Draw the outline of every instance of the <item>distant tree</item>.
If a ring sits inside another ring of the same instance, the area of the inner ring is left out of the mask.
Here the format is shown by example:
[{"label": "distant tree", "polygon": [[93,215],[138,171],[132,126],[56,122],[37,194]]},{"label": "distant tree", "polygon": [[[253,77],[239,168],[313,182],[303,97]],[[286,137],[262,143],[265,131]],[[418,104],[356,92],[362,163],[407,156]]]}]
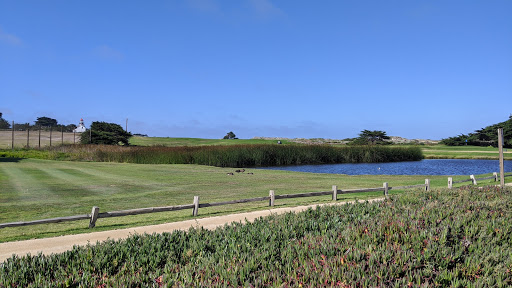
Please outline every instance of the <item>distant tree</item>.
[{"label": "distant tree", "polygon": [[73,132],[73,130],[77,128],[77,125],[73,124],[69,124],[65,126],[63,126],[64,133],[65,132]]},{"label": "distant tree", "polygon": [[57,120],[52,118],[46,117],[38,117],[36,122],[35,120],[35,124],[36,126],[49,127],[54,127],[58,125],[58,124]]},{"label": "distant tree", "polygon": [[225,135],[223,139],[237,139],[235,134],[231,131]]},{"label": "distant tree", "polygon": [[506,121],[502,122],[482,128],[466,135],[464,134],[457,136],[446,138],[441,140],[440,143],[449,146],[460,146],[464,145],[481,146],[492,146],[497,147],[498,141],[497,128],[503,128],[504,138],[504,147],[508,148],[512,148],[512,116]]},{"label": "distant tree", "polygon": [[14,130],[21,131],[25,131],[31,128],[30,123],[15,123],[14,126]]},{"label": "distant tree", "polygon": [[0,111],[0,129],[10,129],[11,127],[10,123],[1,116],[3,115]]},{"label": "distant tree", "polygon": [[363,145],[390,144],[391,142],[384,140],[388,140],[391,138],[385,134],[387,133],[383,131],[374,130],[374,131],[367,130],[363,130],[359,135],[359,137],[354,139],[353,140],[350,144],[359,145]]},{"label": "distant tree", "polygon": [[[126,131],[119,125],[114,123],[100,122],[92,122],[90,129],[85,132],[81,134],[80,140],[82,144],[86,144],[90,143],[94,144],[117,145],[129,145],[128,139],[133,135]],[[90,136],[92,136],[92,141],[90,137]]]}]

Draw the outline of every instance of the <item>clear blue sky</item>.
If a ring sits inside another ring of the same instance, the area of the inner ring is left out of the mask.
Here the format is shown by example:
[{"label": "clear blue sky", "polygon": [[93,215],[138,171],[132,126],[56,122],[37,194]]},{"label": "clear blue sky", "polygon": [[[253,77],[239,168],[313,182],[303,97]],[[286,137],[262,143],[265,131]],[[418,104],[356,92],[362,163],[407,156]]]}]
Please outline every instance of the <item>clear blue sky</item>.
[{"label": "clear blue sky", "polygon": [[153,136],[221,138],[231,130],[240,138],[251,138],[255,136],[341,139],[356,136],[362,129],[386,131],[388,135],[410,138],[439,139],[465,133],[506,120],[512,112],[512,0],[436,1],[352,1],[222,0],[138,1],[44,1],[0,0],[0,111],[5,119],[20,123],[33,122],[40,116],[55,118],[62,124],[77,124],[82,117],[88,127],[92,121],[114,122],[124,126],[128,117],[128,130]]}]

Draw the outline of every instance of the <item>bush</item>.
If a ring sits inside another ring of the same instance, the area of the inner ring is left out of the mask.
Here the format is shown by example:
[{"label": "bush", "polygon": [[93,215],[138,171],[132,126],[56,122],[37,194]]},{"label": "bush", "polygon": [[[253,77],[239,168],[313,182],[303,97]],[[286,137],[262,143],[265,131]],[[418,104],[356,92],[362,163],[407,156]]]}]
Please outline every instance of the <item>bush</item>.
[{"label": "bush", "polygon": [[131,133],[125,131],[120,125],[112,123],[100,122],[93,122],[90,129],[85,132],[81,133],[80,140],[82,144],[92,144],[115,145],[129,145],[128,139],[132,136]]}]

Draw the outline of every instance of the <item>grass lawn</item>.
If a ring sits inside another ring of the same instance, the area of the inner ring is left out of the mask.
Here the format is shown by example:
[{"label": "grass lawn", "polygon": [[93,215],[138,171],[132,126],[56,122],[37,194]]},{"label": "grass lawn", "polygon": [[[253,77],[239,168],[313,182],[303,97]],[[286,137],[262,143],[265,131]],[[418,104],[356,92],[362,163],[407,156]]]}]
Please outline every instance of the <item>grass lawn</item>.
[{"label": "grass lawn", "polygon": [[[135,136],[130,139],[130,144],[140,146],[157,146],[157,145],[170,147],[179,146],[221,145],[248,144],[273,144],[277,142],[274,140],[252,139],[234,139],[230,140],[220,139],[183,138],[157,137],[141,137]],[[421,146],[421,149],[426,159],[498,159],[499,157],[497,148],[491,147],[469,146],[456,146],[434,145]],[[512,160],[512,149],[508,149],[504,154],[505,160]],[[291,143],[286,140],[282,140],[283,144]],[[403,147],[403,145],[394,145],[398,147]],[[336,146],[340,146],[338,143]]]},{"label": "grass lawn", "polygon": [[[165,146],[169,147],[184,146],[192,146],[215,145],[229,145],[252,144],[276,144],[278,140],[251,139],[214,139],[192,138],[182,138],[160,137],[148,137],[132,136],[129,141],[130,145],[143,146]],[[289,141],[285,140],[281,140],[282,144],[289,143]]]},{"label": "grass lawn", "polygon": [[[432,187],[447,187],[447,176],[390,176],[386,175],[366,176],[352,176],[332,174],[319,174],[269,170],[247,169],[246,173],[236,173],[232,176],[226,174],[236,169],[193,165],[151,165],[116,163],[76,162],[29,159],[15,160],[0,158],[0,223],[35,220],[56,217],[88,214],[93,206],[100,206],[100,212],[160,206],[191,204],[195,195],[200,196],[201,203],[223,201],[268,196],[269,190],[274,190],[277,195],[284,194],[325,191],[331,190],[332,185],[337,185],[339,189],[382,187],[383,182],[388,182],[390,186],[422,184],[425,178],[430,178]],[[94,230],[88,229],[88,220],[53,224],[47,224],[1,229],[0,242],[80,233],[170,222],[191,219],[192,211],[185,210],[132,216],[99,219]],[[268,202],[254,202],[233,205],[203,208],[199,210],[199,217],[236,213],[267,208]],[[319,203],[331,201],[329,196],[275,200],[278,207]],[[381,192],[339,195],[340,200],[360,199],[362,200],[381,196]],[[455,181],[469,177],[454,177]],[[401,193],[392,189],[391,193]],[[478,183],[484,185],[488,182]]]},{"label": "grass lawn", "polygon": [[[491,147],[469,146],[455,146],[435,145],[430,146],[421,146],[422,151],[426,159],[499,159],[499,153],[498,148]],[[512,149],[504,149],[504,160],[512,160]]]}]

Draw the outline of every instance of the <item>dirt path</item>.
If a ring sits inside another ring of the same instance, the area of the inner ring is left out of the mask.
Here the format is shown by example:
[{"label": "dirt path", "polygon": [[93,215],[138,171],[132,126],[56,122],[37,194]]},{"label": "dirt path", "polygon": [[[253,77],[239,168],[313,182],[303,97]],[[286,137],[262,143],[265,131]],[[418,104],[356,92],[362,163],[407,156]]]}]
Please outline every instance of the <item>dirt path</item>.
[{"label": "dirt path", "polygon": [[[68,235],[49,238],[0,243],[0,263],[14,255],[21,256],[28,254],[35,255],[41,252],[46,255],[54,253],[61,253],[71,249],[75,245],[83,245],[104,241],[108,239],[119,239],[126,238],[133,234],[156,233],[171,232],[175,230],[187,230],[191,227],[198,227],[202,226],[206,229],[214,229],[228,223],[237,222],[253,221],[261,217],[267,216],[271,214],[282,214],[288,212],[298,212],[318,206],[337,205],[349,203],[353,203],[353,200],[348,202],[342,202],[283,208],[279,208],[228,215],[218,216],[163,224],[114,230],[72,235]],[[368,201],[378,201],[384,198],[377,198]]]}]

